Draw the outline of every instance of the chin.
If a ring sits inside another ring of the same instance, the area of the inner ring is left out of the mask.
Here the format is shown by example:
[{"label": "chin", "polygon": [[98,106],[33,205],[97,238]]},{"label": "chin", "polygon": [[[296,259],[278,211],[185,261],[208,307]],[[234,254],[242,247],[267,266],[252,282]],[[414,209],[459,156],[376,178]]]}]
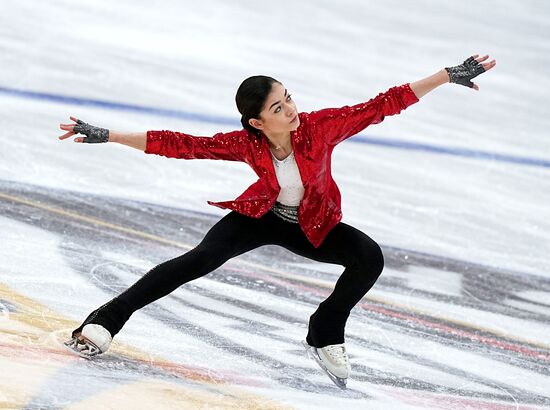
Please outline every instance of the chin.
[{"label": "chin", "polygon": [[290,131],[294,131],[297,130],[297,129],[300,125],[300,120],[299,117],[294,125],[293,123],[292,129],[291,127]]}]

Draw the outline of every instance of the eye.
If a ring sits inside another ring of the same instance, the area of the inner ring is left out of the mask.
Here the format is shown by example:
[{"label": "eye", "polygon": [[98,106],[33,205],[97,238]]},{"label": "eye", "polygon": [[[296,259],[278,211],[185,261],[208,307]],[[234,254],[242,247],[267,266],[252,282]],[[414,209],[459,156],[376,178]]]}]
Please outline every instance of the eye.
[{"label": "eye", "polygon": [[[292,95],[293,94],[288,94],[286,98],[286,101],[289,102],[293,99],[291,97]],[[277,113],[281,111],[281,107],[279,106],[272,112]]]}]

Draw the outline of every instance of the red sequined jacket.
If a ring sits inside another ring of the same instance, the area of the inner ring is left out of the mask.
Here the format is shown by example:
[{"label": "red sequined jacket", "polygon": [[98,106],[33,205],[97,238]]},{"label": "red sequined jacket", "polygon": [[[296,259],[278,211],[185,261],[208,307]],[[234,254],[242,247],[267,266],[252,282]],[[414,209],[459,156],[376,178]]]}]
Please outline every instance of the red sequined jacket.
[{"label": "red sequined jacket", "polygon": [[[305,191],[299,207],[298,218],[301,228],[314,247],[319,247],[326,235],[342,218],[340,192],[331,175],[331,154],[337,144],[361,131],[371,124],[381,123],[385,116],[396,114],[418,100],[408,83],[400,86],[394,87],[370,100],[353,106],[345,106],[341,108],[329,108],[309,113],[299,113],[300,124],[296,131],[291,132],[291,140],[295,158]],[[145,153],[185,159],[214,159],[246,162],[260,178],[237,198],[231,201],[218,202],[206,201],[211,205],[226,209],[230,209],[245,215],[258,218],[268,212],[275,202],[280,190],[266,137],[258,138],[244,129],[242,130],[216,134],[212,137],[198,137],[178,132],[168,131],[148,131]]]}]

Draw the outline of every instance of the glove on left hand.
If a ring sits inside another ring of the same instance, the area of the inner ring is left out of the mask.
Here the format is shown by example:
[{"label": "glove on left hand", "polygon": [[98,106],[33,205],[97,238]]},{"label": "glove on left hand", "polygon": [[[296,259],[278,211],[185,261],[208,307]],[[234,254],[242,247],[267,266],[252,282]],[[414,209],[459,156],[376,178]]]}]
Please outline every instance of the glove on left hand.
[{"label": "glove on left hand", "polygon": [[473,88],[474,84],[471,80],[486,70],[482,66],[472,55],[460,65],[452,67],[445,67],[450,79],[450,82],[460,84],[468,87]]}]

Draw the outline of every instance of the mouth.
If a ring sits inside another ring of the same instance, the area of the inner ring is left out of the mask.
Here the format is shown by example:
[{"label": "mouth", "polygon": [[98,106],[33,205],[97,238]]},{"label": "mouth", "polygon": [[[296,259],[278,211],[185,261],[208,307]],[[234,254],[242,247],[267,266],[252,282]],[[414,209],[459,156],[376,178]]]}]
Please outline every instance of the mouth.
[{"label": "mouth", "polygon": [[296,114],[294,118],[290,121],[291,124],[297,121],[298,119],[298,114]]}]

